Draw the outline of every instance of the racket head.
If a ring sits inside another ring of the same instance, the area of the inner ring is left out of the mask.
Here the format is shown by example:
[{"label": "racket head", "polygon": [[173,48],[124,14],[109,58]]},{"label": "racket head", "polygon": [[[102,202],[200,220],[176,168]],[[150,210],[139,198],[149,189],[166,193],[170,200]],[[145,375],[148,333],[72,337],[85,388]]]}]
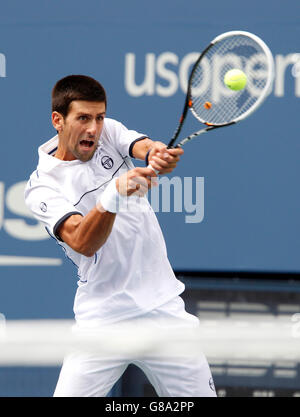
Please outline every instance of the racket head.
[{"label": "racket head", "polygon": [[[230,31],[217,36],[202,53],[193,67],[189,80],[187,94],[189,107],[196,118],[204,124],[215,126],[225,126],[239,121],[246,118],[259,107],[272,90],[274,75],[274,62],[272,54],[267,45],[257,36],[251,33],[243,31]],[[225,74],[232,69],[240,69],[246,74],[247,80],[246,87],[238,91],[231,90],[224,83]]]}]

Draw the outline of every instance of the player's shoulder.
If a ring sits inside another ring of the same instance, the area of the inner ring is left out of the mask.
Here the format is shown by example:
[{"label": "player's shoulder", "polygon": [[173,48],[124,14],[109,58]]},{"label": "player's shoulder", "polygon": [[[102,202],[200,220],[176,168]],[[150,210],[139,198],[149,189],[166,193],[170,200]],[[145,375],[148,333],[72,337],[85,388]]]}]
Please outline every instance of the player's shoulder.
[{"label": "player's shoulder", "polygon": [[103,127],[104,132],[108,133],[115,133],[122,130],[124,127],[124,125],[119,121],[115,119],[111,118],[105,117],[104,122],[104,129]]},{"label": "player's shoulder", "polygon": [[126,127],[119,121],[118,120],[106,117],[104,120],[104,123],[102,132],[101,136],[103,141],[107,143],[110,143],[113,147],[117,147],[118,149],[118,146],[122,137],[122,136],[126,130]]},{"label": "player's shoulder", "polygon": [[39,194],[42,190],[47,189],[49,192],[49,189],[57,189],[56,183],[55,182],[51,176],[41,170],[40,170],[38,166],[36,170],[32,172],[27,181],[25,185],[24,191],[26,199],[29,194],[35,194],[35,193]]}]

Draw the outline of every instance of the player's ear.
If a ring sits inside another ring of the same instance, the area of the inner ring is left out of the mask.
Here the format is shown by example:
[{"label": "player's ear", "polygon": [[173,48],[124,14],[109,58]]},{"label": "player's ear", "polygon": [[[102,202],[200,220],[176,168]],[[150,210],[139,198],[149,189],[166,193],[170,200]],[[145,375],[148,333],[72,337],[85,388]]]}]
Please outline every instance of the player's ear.
[{"label": "player's ear", "polygon": [[55,110],[52,114],[52,123],[54,127],[58,133],[62,132],[64,124],[64,118],[62,114],[56,111]]}]

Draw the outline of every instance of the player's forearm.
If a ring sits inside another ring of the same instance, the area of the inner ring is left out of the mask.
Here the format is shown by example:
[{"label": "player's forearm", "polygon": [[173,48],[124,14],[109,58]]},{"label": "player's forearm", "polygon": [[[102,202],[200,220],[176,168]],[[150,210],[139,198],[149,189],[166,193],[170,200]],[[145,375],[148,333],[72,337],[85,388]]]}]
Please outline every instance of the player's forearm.
[{"label": "player's forearm", "polygon": [[145,160],[146,155],[149,150],[153,147],[153,143],[154,143],[151,139],[147,138],[145,138],[145,139],[137,141],[134,145],[132,151],[133,157],[136,159]]},{"label": "player's forearm", "polygon": [[105,243],[111,232],[115,220],[116,214],[107,211],[101,212],[95,207],[85,216],[80,218],[79,216],[72,216],[69,222],[66,221],[60,233],[62,240],[70,246],[75,251],[88,257],[93,256]]},{"label": "player's forearm", "polygon": [[81,243],[81,249],[85,256],[92,256],[104,245],[112,230],[116,215],[115,213],[107,212],[99,213],[98,209],[94,208],[84,219],[78,231],[79,235],[79,240]]}]

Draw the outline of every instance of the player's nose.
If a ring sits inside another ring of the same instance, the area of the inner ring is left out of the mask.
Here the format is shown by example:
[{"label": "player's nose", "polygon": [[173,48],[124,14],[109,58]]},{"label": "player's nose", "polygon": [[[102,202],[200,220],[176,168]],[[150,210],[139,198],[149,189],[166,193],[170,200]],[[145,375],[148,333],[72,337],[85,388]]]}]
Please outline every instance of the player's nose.
[{"label": "player's nose", "polygon": [[97,131],[97,124],[96,120],[92,120],[89,124],[87,129],[87,133],[89,136],[90,137],[94,137],[96,135]]}]

